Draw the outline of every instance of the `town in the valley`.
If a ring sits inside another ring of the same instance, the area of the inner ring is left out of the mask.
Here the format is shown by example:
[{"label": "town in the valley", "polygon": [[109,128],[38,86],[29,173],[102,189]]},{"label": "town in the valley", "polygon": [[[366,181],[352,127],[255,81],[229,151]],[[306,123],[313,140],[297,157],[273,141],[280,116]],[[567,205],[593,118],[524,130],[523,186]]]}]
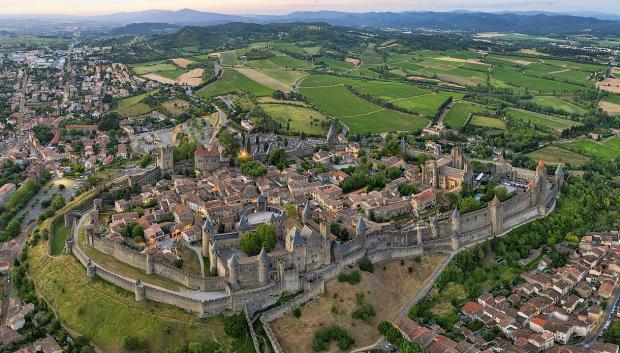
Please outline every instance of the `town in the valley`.
[{"label": "town in the valley", "polygon": [[[341,17],[322,18],[315,22],[224,20],[207,26],[180,26],[146,21],[110,28],[106,21],[34,24],[22,34],[9,34],[18,23],[7,19],[7,33],[0,32],[0,353],[156,352],[194,353],[205,352],[308,353],[316,352],[449,353],[620,353],[620,94],[616,59],[620,35],[606,21],[580,17],[577,33],[555,18],[547,34],[477,30],[464,20],[481,21],[477,13],[464,13],[452,18],[459,30],[422,25],[411,28],[396,21],[380,25],[340,25]],[[528,21],[540,21],[537,16],[516,15]]]}]

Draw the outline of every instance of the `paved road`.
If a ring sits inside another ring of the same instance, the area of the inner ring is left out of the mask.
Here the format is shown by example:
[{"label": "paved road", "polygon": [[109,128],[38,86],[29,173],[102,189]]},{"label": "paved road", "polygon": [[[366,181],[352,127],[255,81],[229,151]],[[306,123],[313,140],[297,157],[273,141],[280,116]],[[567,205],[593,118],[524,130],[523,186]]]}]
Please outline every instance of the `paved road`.
[{"label": "paved road", "polygon": [[614,299],[610,302],[612,303],[607,306],[603,316],[605,320],[601,320],[594,330],[581,342],[581,346],[588,347],[605,333],[611,324],[615,316],[617,307],[618,307],[620,299],[620,287],[616,287],[612,295]]}]

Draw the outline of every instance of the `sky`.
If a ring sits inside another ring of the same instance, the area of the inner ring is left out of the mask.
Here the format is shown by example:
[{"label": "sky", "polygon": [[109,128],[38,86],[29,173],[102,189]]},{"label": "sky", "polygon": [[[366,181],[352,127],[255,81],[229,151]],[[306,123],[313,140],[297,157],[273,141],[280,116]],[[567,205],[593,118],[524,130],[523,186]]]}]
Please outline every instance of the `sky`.
[{"label": "sky", "polygon": [[532,10],[560,12],[581,11],[592,11],[613,14],[620,14],[620,1],[616,0],[489,0],[103,0],[28,0],[24,1],[8,0],[0,0],[0,15],[24,14],[63,15],[92,15],[145,10],[150,9],[161,9],[176,10],[186,8],[198,10],[234,14],[285,14],[295,11],[335,10],[352,12],[425,10],[446,11],[457,10],[484,11],[528,11]]}]

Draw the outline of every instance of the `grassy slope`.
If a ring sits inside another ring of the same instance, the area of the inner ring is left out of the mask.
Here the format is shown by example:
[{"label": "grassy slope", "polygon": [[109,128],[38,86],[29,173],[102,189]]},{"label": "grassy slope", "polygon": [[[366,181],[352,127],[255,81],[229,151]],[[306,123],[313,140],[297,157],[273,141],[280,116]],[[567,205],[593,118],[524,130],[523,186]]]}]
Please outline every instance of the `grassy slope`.
[{"label": "grassy slope", "polygon": [[[86,336],[104,352],[121,352],[120,342],[122,337],[129,335],[135,336],[148,341],[148,352],[165,352],[179,344],[208,338],[219,342],[230,348],[244,346],[241,352],[253,352],[250,341],[235,342],[224,335],[222,325],[218,317],[198,320],[194,316],[174,307],[150,301],[136,302],[133,294],[100,280],[87,279],[84,268],[74,257],[64,256],[53,259],[46,256],[44,247],[41,243],[31,250],[31,264],[30,271],[39,293],[46,299],[65,325]],[[165,333],[166,328],[170,330],[169,334]]]},{"label": "grassy slope", "polygon": [[70,233],[70,230],[66,228],[62,220],[55,224],[53,231],[51,235],[50,246],[50,255],[59,255],[63,253],[65,245],[65,241]]}]

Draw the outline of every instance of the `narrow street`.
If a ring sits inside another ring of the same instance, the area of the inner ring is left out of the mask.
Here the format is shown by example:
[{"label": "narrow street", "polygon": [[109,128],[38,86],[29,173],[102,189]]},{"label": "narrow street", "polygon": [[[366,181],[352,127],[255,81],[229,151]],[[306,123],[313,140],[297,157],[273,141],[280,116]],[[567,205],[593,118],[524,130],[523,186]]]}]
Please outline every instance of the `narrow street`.
[{"label": "narrow street", "polygon": [[620,298],[620,287],[616,287],[614,290],[612,303],[607,306],[603,315],[604,320],[601,320],[597,325],[595,329],[582,341],[580,345],[587,348],[588,347],[602,336],[607,330],[613,321],[617,310]]}]

